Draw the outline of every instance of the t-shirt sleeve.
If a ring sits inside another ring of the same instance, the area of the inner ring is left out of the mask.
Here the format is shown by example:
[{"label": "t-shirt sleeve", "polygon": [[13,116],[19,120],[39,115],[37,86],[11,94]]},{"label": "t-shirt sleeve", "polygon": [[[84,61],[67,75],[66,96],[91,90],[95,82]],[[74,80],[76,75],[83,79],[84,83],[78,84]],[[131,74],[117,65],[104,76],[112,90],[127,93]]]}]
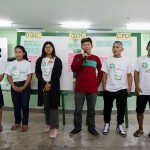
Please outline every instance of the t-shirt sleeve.
[{"label": "t-shirt sleeve", "polygon": [[126,61],[128,62],[127,69],[127,74],[132,73],[132,67],[130,61]]},{"label": "t-shirt sleeve", "polygon": [[0,75],[4,74],[5,72],[5,68],[3,63],[1,61],[0,66]]},{"label": "t-shirt sleeve", "polygon": [[13,75],[11,73],[11,62],[7,67],[5,73],[6,74],[11,75],[9,76]]},{"label": "t-shirt sleeve", "polygon": [[31,74],[35,72],[35,71],[34,67],[35,68],[29,61],[28,66],[28,73],[26,74]]},{"label": "t-shirt sleeve", "polygon": [[107,60],[105,60],[102,65],[102,66],[101,70],[106,73],[108,73],[108,67],[107,63],[108,65]]},{"label": "t-shirt sleeve", "polygon": [[140,64],[139,57],[136,62],[135,67],[134,69],[139,72],[140,70]]}]

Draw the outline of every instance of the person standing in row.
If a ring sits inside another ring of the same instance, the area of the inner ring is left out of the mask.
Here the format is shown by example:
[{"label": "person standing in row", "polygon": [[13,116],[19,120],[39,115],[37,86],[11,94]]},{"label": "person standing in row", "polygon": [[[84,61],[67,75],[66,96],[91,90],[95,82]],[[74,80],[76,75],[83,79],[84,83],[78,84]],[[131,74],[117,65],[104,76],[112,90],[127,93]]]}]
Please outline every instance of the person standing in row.
[{"label": "person standing in row", "polygon": [[[3,130],[1,122],[2,118],[2,106],[4,106],[4,102],[2,93],[1,86],[0,87],[0,132]],[[5,69],[4,65],[1,61],[0,64],[0,83],[2,81],[4,77]]]},{"label": "person standing in row", "polygon": [[[139,137],[144,134],[143,123],[144,117],[144,113],[146,106],[146,105],[148,101],[150,105],[150,40],[147,45],[146,49],[148,53],[146,56],[142,56],[138,58],[136,64],[134,73],[135,87],[135,92],[137,96],[136,105],[137,119],[139,127],[137,131],[135,131],[134,135],[135,137]],[[149,136],[150,138],[150,134],[149,132]]]},{"label": "person standing in row", "polygon": [[[42,50],[42,54],[40,58],[39,57],[36,63],[36,75],[38,79],[38,106],[42,106],[44,102],[44,106],[45,118],[46,125],[44,129],[45,133],[46,132],[50,131],[50,138],[55,138],[57,135],[58,130],[59,126],[59,113],[58,106],[60,106],[60,79],[62,71],[62,63],[60,59],[60,58],[57,57],[55,53],[55,48],[52,42],[48,41],[44,43]],[[51,132],[50,130],[51,128]]]},{"label": "person standing in row", "polygon": [[[33,70],[31,64],[28,60],[27,53],[23,46],[19,46],[21,45],[15,47],[15,55],[17,60],[12,61],[8,66],[6,70],[7,77],[9,82],[11,86],[11,91],[12,99],[14,107],[15,124],[11,127],[11,130],[15,130],[20,127],[22,120],[22,132],[26,132],[28,129],[29,110],[30,91],[31,88],[30,83],[30,82],[32,78],[32,73],[34,73],[34,68]],[[23,114],[21,116],[21,110]]]},{"label": "person standing in row", "polygon": [[[99,137],[99,133],[95,130],[95,108],[98,90],[98,88],[102,78],[101,66],[101,62],[98,56],[91,54],[91,50],[93,47],[91,38],[85,38],[81,40],[81,45],[83,52],[82,54],[77,54],[74,58],[71,67],[72,71],[76,73],[76,77],[75,96],[75,103],[74,122],[74,126],[75,128],[68,134],[71,136],[72,136],[78,133],[82,130],[82,111],[85,99],[86,97],[87,103],[87,107],[88,127],[88,131],[93,135],[96,137]],[[96,68],[98,71],[98,76],[96,73]]]},{"label": "person standing in row", "polygon": [[116,132],[120,134],[122,136],[126,136],[126,134],[124,130],[122,125],[124,122],[125,108],[127,100],[128,95],[131,91],[132,87],[132,73],[131,75],[132,70],[131,66],[129,62],[126,58],[122,57],[121,54],[123,51],[124,50],[123,45],[120,41],[115,41],[112,48],[113,56],[105,60],[102,66],[103,76],[102,83],[103,81],[103,88],[104,108],[104,122],[105,122],[103,131],[101,132],[105,135],[107,135],[109,131],[110,126],[111,114],[114,99],[116,99],[117,113],[118,113],[117,118],[117,123]]}]

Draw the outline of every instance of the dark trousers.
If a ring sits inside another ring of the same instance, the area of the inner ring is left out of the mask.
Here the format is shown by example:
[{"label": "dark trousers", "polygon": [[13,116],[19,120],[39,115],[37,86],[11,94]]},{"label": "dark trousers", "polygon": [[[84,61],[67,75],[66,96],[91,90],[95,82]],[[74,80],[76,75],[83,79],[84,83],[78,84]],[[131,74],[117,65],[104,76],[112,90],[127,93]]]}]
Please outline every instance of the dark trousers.
[{"label": "dark trousers", "polygon": [[75,128],[81,129],[82,125],[82,111],[85,99],[86,97],[87,103],[87,108],[88,124],[88,128],[95,128],[95,107],[97,95],[97,93],[89,93],[75,92],[75,105],[74,120],[74,124]]},{"label": "dark trousers", "polygon": [[127,100],[127,98],[128,94],[126,89],[122,89],[124,90],[120,90],[116,92],[114,92],[104,91],[103,95],[104,101],[104,122],[106,123],[110,123],[111,117],[111,115],[113,104],[114,99],[116,99],[117,113],[118,114],[117,117],[117,123],[120,124],[124,123],[125,108]]},{"label": "dark trousers", "polygon": [[[21,93],[14,91],[12,87],[11,88],[11,94],[14,107],[15,125],[16,124],[20,124],[22,119],[22,125],[28,125],[29,111],[29,107],[30,91],[30,85],[28,85],[25,90]],[[19,87],[22,87],[24,85],[25,81],[21,81],[19,82],[15,82],[14,84]],[[22,114],[24,115],[21,115],[21,111],[22,109]]]},{"label": "dark trousers", "polygon": [[43,94],[44,109],[45,114],[45,118],[46,124],[51,126],[52,129],[56,128],[57,130],[59,127],[59,110],[57,109],[50,108],[50,92],[48,92],[44,91]]}]

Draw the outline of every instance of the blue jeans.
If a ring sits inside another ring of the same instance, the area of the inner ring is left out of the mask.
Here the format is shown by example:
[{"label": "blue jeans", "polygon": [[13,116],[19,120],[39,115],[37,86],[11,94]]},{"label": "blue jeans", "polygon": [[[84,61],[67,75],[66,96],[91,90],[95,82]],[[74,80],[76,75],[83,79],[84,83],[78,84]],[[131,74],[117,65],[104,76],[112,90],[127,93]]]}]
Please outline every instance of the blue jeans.
[{"label": "blue jeans", "polygon": [[[21,93],[14,91],[12,87],[11,88],[11,94],[14,107],[15,125],[16,124],[20,124],[22,119],[22,125],[28,125],[29,111],[29,107],[30,91],[30,83],[22,93]],[[14,82],[15,86],[22,87],[24,85],[25,81],[21,81],[17,82]],[[21,113],[21,109],[22,111],[22,116]]]}]

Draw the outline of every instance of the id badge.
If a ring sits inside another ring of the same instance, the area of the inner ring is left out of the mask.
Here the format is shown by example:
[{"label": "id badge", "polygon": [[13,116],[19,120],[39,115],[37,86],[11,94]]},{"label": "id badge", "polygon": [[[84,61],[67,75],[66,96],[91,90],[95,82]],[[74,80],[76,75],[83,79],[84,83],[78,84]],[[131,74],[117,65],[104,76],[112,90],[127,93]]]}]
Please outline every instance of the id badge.
[{"label": "id badge", "polygon": [[114,73],[114,79],[117,80],[121,80],[122,79],[122,75],[120,70],[115,70]]},{"label": "id badge", "polygon": [[15,79],[20,79],[20,70],[13,70],[12,74],[12,78]]}]

